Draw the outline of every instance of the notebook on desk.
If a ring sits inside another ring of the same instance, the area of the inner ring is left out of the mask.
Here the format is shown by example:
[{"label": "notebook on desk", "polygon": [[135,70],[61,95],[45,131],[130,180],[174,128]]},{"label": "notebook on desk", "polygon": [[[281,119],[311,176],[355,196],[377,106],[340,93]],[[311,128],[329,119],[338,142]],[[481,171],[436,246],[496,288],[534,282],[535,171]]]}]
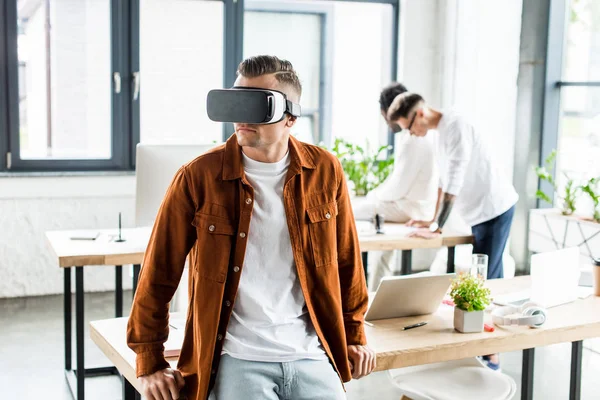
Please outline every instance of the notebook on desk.
[{"label": "notebook on desk", "polygon": [[174,357],[178,357],[181,351],[182,346],[185,332],[186,315],[179,317],[170,317],[169,324],[169,333],[168,340],[164,344],[164,356],[167,358]]}]

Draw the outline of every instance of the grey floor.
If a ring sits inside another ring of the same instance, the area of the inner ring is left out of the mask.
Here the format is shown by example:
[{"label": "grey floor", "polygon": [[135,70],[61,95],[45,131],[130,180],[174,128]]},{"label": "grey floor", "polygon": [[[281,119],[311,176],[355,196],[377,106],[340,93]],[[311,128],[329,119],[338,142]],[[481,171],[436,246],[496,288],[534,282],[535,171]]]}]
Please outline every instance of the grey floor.
[{"label": "grey floor", "polygon": [[[0,299],[0,399],[71,399],[63,374],[64,361],[63,310],[62,295],[31,298],[13,299]],[[570,344],[562,344],[536,349],[535,370],[535,399],[569,399]],[[375,373],[370,376],[350,383],[348,387],[348,399],[399,399],[390,384],[385,373]],[[587,348],[591,343],[586,341],[583,356],[582,400],[600,399],[600,354]],[[120,378],[112,376],[86,379],[86,398],[92,400],[122,399]],[[114,294],[110,293],[85,294],[85,321],[109,318],[114,314]],[[520,383],[521,352],[502,354],[502,370]],[[86,342],[85,347],[87,367],[108,365],[108,361],[96,347],[86,331]],[[131,292],[125,292],[125,309],[130,308]],[[595,342],[594,349],[600,348]]]}]

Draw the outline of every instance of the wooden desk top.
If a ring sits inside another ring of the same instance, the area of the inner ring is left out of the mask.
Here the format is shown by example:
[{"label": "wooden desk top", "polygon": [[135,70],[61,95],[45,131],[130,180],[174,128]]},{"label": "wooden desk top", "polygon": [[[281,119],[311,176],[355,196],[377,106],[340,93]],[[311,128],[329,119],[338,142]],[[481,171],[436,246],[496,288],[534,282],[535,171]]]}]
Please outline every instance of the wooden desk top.
[{"label": "wooden desk top", "polygon": [[473,236],[469,233],[463,233],[445,232],[437,238],[427,239],[407,237],[407,234],[415,228],[407,228],[404,224],[390,223],[385,223],[384,230],[385,234],[364,233],[359,228],[359,241],[361,251],[403,250],[407,250],[431,248],[438,248],[473,243]]},{"label": "wooden desk top", "polygon": [[[119,243],[115,242],[117,230],[76,230],[53,231],[46,232],[46,236],[51,249],[57,258],[59,267],[69,267],[95,265],[118,265],[141,264],[150,237],[151,227],[144,228],[122,229],[122,236],[127,241]],[[472,243],[473,237],[469,234],[461,234],[445,233],[436,239],[406,238],[407,230],[402,224],[387,223],[385,226],[386,234],[379,235],[359,232],[359,242],[361,251],[386,250],[407,250],[423,248],[436,248]],[[95,240],[71,240],[70,237],[82,232],[99,232],[100,236]]]},{"label": "wooden desk top", "polygon": [[[118,235],[117,229],[107,230],[48,231],[46,235],[50,247],[57,258],[60,267],[69,267],[93,265],[116,265],[141,264],[151,233],[151,228],[122,229],[122,237],[126,240],[122,242],[114,242]],[[95,240],[72,240],[71,237],[83,232],[97,232],[101,235]]]},{"label": "wooden desk top", "polygon": [[[548,309],[548,322],[541,329],[533,329],[526,327],[497,327],[493,333],[486,332],[469,334],[457,333],[453,328],[453,307],[442,305],[437,313],[431,315],[375,321],[373,326],[365,326],[369,344],[377,353],[377,370],[383,370],[466,358],[481,355],[518,350],[559,343],[576,341],[600,336],[600,297],[591,296],[568,304]],[[93,340],[115,365],[124,376],[139,390],[140,386],[135,376],[135,354],[127,347],[125,337],[127,318],[121,318],[91,322],[91,336]],[[488,281],[493,295],[522,291],[530,286],[530,277],[519,277],[514,279]],[[402,327],[420,321],[428,321],[428,325],[402,332]],[[168,359],[172,366],[176,366],[176,358]],[[489,323],[490,316],[486,315]]]}]

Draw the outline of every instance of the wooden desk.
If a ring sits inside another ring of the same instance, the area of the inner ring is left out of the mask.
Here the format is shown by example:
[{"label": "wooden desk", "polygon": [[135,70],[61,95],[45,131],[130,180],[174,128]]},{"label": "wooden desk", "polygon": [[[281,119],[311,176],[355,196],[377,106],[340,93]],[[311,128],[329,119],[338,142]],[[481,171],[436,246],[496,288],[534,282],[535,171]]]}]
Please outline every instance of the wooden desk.
[{"label": "wooden desk", "polygon": [[[70,389],[77,400],[84,400],[84,378],[95,375],[114,374],[114,368],[85,369],[84,364],[83,328],[84,310],[83,267],[87,266],[104,265],[115,266],[115,316],[120,318],[123,314],[122,265],[133,264],[133,290],[136,290],[140,268],[152,229],[148,228],[123,229],[122,234],[125,242],[116,242],[117,230],[89,230],[101,233],[96,240],[74,240],[70,238],[84,231],[51,231],[46,233],[49,245],[56,257],[58,266],[64,268],[64,320],[65,342],[65,370]],[[401,224],[388,223],[385,226],[386,234],[359,234],[359,243],[363,256],[363,265],[367,276],[367,252],[371,250],[402,250],[402,274],[411,274],[412,249],[448,247],[448,272],[454,272],[454,245],[472,243],[472,236],[467,234],[455,234],[447,233],[435,239],[406,238],[406,231]],[[76,305],[75,309],[76,329],[76,369],[72,369],[71,342],[71,323],[72,319],[71,296],[71,267],[75,268]]]},{"label": "wooden desk", "polygon": [[[65,364],[65,375],[71,392],[76,399],[83,400],[85,396],[84,381],[85,377],[119,373],[114,367],[86,369],[84,353],[84,294],[83,271],[84,266],[101,265],[115,266],[115,317],[121,317],[123,313],[122,265],[134,264],[133,289],[136,289],[140,267],[151,232],[151,228],[122,229],[122,238],[126,240],[122,242],[115,241],[118,236],[116,230],[91,230],[82,232],[98,232],[99,236],[94,240],[74,240],[70,239],[83,231],[50,231],[46,233],[49,246],[56,257],[58,266],[64,268],[64,286],[63,290],[64,304]],[[71,328],[72,316],[71,293],[71,267],[75,267],[76,327],[76,368],[72,368],[72,332]]]},{"label": "wooden desk", "polygon": [[[365,326],[369,344],[377,354],[377,371],[410,366],[460,359],[494,353],[523,350],[522,400],[533,399],[533,389],[534,347],[572,341],[571,392],[571,400],[579,399],[581,371],[582,340],[600,336],[600,297],[590,297],[548,310],[548,321],[541,329],[534,329],[523,327],[497,327],[494,333],[461,334],[453,330],[453,308],[442,305],[437,313],[428,316],[412,317],[375,321],[373,326]],[[135,354],[127,347],[125,337],[127,318],[91,322],[91,336],[93,340],[132,385],[126,384],[124,400],[131,399],[141,388],[135,376]],[[512,279],[498,279],[488,283],[494,295],[521,291],[530,285],[530,277],[519,277]],[[429,321],[426,326],[402,332],[402,327],[423,320]],[[177,359],[169,359],[170,365],[175,366]]]},{"label": "wooden desk", "polygon": [[367,255],[369,251],[402,250],[402,266],[402,275],[404,275],[412,273],[412,250],[417,249],[437,249],[443,247],[448,247],[447,272],[454,272],[455,266],[455,246],[465,244],[473,244],[473,236],[468,233],[461,233],[445,232],[437,238],[431,239],[414,238],[405,236],[407,233],[404,224],[390,223],[386,223],[384,229],[385,234],[361,234],[359,231],[359,244],[363,257],[363,266],[365,269],[365,277],[367,274]]}]

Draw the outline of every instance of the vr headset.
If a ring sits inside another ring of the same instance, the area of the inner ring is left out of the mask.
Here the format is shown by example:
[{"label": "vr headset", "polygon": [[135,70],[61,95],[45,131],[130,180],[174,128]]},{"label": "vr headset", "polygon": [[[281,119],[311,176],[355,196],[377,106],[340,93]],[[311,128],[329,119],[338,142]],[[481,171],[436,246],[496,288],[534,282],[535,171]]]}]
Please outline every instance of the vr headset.
[{"label": "vr headset", "polygon": [[273,124],[282,121],[286,114],[296,117],[300,117],[301,113],[300,105],[292,102],[288,100],[285,94],[280,91],[255,88],[237,87],[230,89],[224,89],[212,90],[208,93],[207,102],[207,110],[208,116],[212,121],[219,122],[259,124]]}]

